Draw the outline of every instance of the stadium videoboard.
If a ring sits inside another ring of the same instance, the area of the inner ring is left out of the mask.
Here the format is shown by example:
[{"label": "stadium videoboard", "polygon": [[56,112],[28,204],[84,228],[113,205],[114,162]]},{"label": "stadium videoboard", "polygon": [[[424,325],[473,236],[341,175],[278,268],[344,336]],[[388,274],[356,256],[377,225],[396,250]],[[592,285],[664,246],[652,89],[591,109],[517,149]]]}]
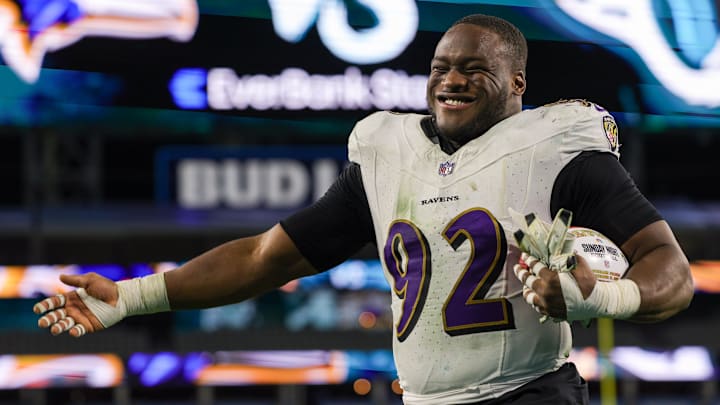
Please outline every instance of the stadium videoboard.
[{"label": "stadium videoboard", "polygon": [[720,124],[720,54],[716,4],[709,0],[695,2],[638,0],[633,2],[552,0],[515,1],[511,0],[464,1],[460,0],[336,1],[322,0],[300,3],[282,0],[230,2],[215,0],[166,0],[154,2],[107,0],[44,1],[32,8],[27,1],[0,1],[0,85],[4,90],[0,123],[13,126],[65,126],[94,125],[122,130],[152,128],[164,131],[206,132],[219,123],[245,124],[258,117],[276,120],[338,119],[343,136],[348,122],[377,109],[425,111],[424,85],[432,52],[441,32],[460,16],[477,12],[499,15],[520,26],[530,41],[528,107],[564,98],[588,98],[615,112],[629,125],[656,127],[696,125],[714,127]]}]

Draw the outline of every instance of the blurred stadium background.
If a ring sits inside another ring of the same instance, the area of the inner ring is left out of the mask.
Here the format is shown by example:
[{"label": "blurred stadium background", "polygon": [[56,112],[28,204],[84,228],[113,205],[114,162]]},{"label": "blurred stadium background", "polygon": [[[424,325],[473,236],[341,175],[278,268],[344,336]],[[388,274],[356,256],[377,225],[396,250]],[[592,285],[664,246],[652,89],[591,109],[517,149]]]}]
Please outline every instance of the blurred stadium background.
[{"label": "blurred stadium background", "polygon": [[345,163],[345,142],[354,122],[377,109],[424,112],[424,85],[435,43],[451,22],[468,13],[481,12],[505,17],[525,31],[530,43],[526,108],[566,98],[587,98],[611,110],[618,120],[624,163],[642,190],[668,219],[691,260],[697,291],[691,308],[669,321],[650,325],[600,321],[587,328],[576,326],[574,359],[590,384],[593,404],[718,404],[720,269],[720,175],[717,166],[720,143],[720,79],[719,2],[710,0],[528,0],[465,1],[461,0],[169,0],[146,2],[139,0],[0,0],[0,217],[0,404],[244,404],[263,405],[400,404],[390,348],[389,292],[371,246],[330,272],[296,282],[252,301],[221,308],[133,318],[101,334],[75,339],[38,330],[31,308],[37,298],[64,291],[57,274],[96,271],[116,279],[164,271],[224,241],[260,231],[321,195]]}]

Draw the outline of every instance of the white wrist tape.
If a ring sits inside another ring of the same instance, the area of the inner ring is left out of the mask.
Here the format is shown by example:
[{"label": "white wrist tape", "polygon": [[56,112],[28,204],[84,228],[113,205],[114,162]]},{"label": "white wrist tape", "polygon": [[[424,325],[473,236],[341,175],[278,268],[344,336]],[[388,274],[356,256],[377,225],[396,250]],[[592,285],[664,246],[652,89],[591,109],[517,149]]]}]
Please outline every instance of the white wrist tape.
[{"label": "white wrist tape", "polygon": [[89,295],[82,287],[76,291],[85,304],[98,319],[106,329],[126,317],[131,316],[166,311],[170,309],[163,272],[147,276],[124,280],[116,283],[118,288],[118,300],[115,307]]},{"label": "white wrist tape", "polygon": [[575,279],[570,272],[559,273],[559,275],[563,294],[567,309],[567,321],[579,320],[583,321],[595,318],[604,318],[626,319],[635,314],[639,308],[641,300],[639,289],[636,283],[628,278],[610,282],[596,282],[592,292],[588,298],[584,299]]}]

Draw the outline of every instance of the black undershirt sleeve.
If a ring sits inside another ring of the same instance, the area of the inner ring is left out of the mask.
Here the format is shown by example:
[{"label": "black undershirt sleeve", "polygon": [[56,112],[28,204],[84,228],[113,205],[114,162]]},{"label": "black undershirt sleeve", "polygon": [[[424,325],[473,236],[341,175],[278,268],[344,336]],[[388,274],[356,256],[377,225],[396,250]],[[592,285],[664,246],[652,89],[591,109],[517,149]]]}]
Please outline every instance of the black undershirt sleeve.
[{"label": "black undershirt sleeve", "polygon": [[341,173],[339,177],[322,198],[310,206],[279,222],[305,258],[319,271],[327,270],[345,261],[368,243],[375,243],[375,235],[366,194],[362,182],[360,166],[352,162]]},{"label": "black undershirt sleeve", "polygon": [[557,177],[553,188],[551,200],[551,214],[553,218],[559,209],[566,208],[573,212],[572,225],[585,227],[597,230],[612,240],[619,246],[626,242],[631,236],[644,227],[663,218],[656,209],[640,192],[629,174],[614,155],[606,152],[582,152],[564,167]]}]

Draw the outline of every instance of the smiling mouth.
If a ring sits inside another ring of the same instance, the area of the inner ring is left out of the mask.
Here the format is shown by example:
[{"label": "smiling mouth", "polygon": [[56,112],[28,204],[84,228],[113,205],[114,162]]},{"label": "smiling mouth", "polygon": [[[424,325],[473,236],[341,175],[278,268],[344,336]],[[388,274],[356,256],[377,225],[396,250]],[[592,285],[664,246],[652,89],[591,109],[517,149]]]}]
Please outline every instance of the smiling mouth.
[{"label": "smiling mouth", "polygon": [[438,100],[443,104],[454,107],[459,107],[464,106],[470,103],[474,100],[468,98],[460,97],[438,96]]}]

